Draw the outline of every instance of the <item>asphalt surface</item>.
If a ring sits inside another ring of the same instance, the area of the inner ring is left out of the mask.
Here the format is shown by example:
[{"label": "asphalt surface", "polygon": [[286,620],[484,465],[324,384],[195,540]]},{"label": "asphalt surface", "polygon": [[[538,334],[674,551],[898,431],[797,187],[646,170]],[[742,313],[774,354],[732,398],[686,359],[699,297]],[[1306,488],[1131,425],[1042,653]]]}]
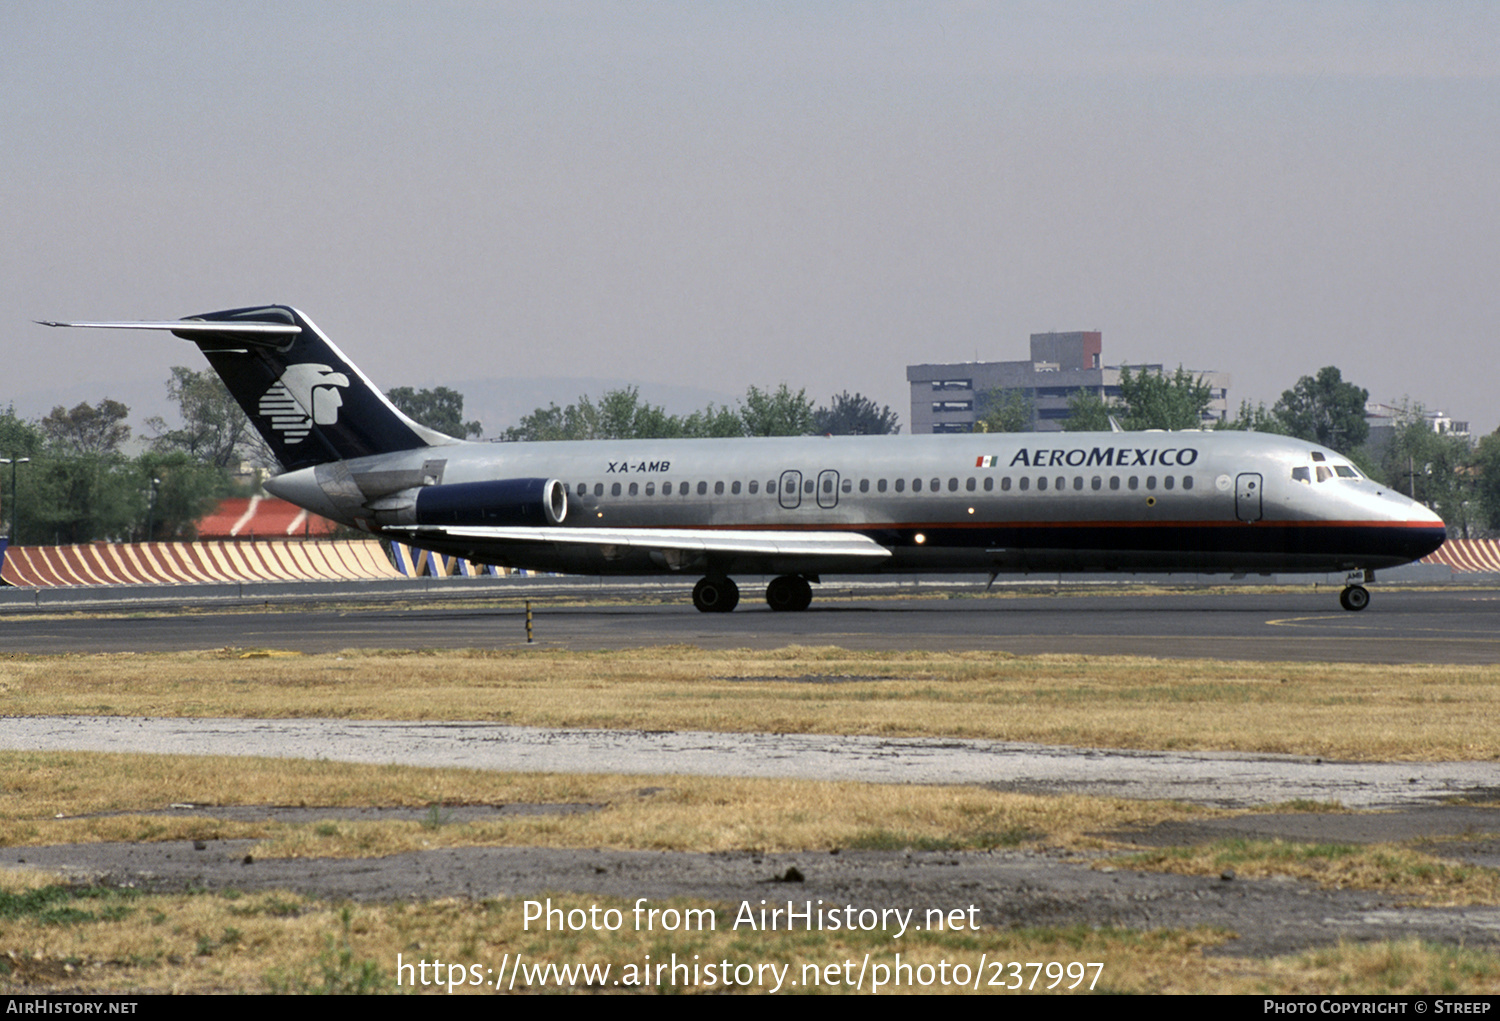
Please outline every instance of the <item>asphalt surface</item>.
[{"label": "asphalt surface", "polygon": [[1370,608],[1357,614],[1339,610],[1334,587],[1269,592],[1205,591],[1133,594],[1119,590],[1069,587],[982,597],[980,586],[923,587],[919,592],[872,595],[864,589],[825,587],[805,613],[777,613],[747,598],[733,614],[700,614],[672,591],[660,597],[684,602],[577,605],[577,590],[517,589],[502,598],[492,590],[474,590],[477,604],[269,603],[259,612],[220,606],[204,612],[193,606],[101,607],[75,611],[8,609],[0,623],[0,652],[61,653],[182,650],[239,647],[325,652],[348,648],[500,648],[526,645],[525,611],[514,600],[532,594],[533,639],[541,647],[589,650],[680,644],[711,648],[769,648],[795,644],[882,650],[929,649],[1294,661],[1484,664],[1500,662],[1500,590],[1463,587],[1376,590]]}]

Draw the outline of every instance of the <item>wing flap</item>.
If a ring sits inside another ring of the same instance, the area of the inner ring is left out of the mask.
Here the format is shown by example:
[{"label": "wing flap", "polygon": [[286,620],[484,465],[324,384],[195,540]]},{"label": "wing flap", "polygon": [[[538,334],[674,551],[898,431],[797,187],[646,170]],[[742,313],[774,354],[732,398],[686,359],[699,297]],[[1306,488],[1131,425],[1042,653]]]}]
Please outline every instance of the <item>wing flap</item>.
[{"label": "wing flap", "polygon": [[427,537],[475,541],[633,547],[656,550],[678,550],[695,552],[756,554],[777,556],[890,557],[891,551],[868,537],[856,533],[654,528],[519,527],[460,526],[437,528],[426,526],[399,526],[383,529],[389,532],[401,532],[416,538]]}]

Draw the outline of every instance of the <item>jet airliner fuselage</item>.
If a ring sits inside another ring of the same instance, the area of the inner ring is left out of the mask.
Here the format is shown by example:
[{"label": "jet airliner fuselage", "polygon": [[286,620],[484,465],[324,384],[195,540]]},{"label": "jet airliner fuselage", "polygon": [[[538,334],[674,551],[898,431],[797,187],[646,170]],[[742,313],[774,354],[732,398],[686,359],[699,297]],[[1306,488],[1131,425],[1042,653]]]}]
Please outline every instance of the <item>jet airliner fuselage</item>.
[{"label": "jet airliner fuselage", "polygon": [[[986,571],[1371,572],[1419,558],[1442,544],[1445,526],[1430,510],[1367,478],[1335,451],[1286,437],[1240,432],[1080,433],[561,442],[509,444],[462,442],[416,425],[395,409],[311,322],[291,308],[276,306],[216,313],[173,322],[62,324],[169,329],[198,343],[288,470],[266,484],[268,491],[336,521],[477,562],[585,574],[699,573],[694,600],[700,610],[729,610],[739,601],[733,575],[775,575],[766,599],[776,609],[804,609],[811,600],[810,582],[827,573]],[[1351,583],[1340,600],[1347,609],[1363,609],[1369,593]]]}]

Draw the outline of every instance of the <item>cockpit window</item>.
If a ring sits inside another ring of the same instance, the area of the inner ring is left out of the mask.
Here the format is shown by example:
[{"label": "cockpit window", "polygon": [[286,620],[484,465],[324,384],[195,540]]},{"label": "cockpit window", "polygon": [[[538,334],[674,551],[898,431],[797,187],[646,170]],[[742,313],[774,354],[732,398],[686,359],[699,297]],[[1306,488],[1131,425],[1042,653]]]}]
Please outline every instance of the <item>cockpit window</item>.
[{"label": "cockpit window", "polygon": [[1326,459],[1324,454],[1319,451],[1313,451],[1310,456],[1314,462],[1324,462]]},{"label": "cockpit window", "polygon": [[1342,478],[1359,478],[1360,476],[1357,470],[1350,466],[1341,464],[1333,466],[1337,475]]},{"label": "cockpit window", "polygon": [[1329,468],[1320,465],[1316,467],[1317,479],[1320,483],[1327,480],[1332,477],[1332,473]]},{"label": "cockpit window", "polygon": [[1309,467],[1293,467],[1291,474],[1293,480],[1307,484],[1311,484],[1311,475]]}]

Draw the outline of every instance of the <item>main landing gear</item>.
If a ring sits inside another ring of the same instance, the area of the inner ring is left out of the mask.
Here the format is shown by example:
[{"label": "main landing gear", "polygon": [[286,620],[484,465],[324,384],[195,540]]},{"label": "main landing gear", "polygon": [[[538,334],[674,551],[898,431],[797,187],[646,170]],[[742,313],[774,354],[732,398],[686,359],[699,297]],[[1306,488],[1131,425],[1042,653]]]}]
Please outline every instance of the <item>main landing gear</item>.
[{"label": "main landing gear", "polygon": [[[739,589],[733,580],[724,575],[707,575],[695,585],[693,592],[693,605],[701,612],[729,612],[735,609],[740,599]],[[812,591],[808,578],[796,575],[784,575],[773,580],[766,589],[766,602],[775,611],[802,611],[808,608],[812,600]]]},{"label": "main landing gear", "polygon": [[812,591],[808,580],[802,576],[784,575],[773,580],[768,586],[766,592],[766,600],[771,609],[777,611],[802,611],[808,608],[812,600]]},{"label": "main landing gear", "polygon": [[737,606],[740,596],[738,588],[732,579],[722,575],[711,575],[703,578],[695,586],[693,592],[693,603],[700,612],[730,612]]}]

